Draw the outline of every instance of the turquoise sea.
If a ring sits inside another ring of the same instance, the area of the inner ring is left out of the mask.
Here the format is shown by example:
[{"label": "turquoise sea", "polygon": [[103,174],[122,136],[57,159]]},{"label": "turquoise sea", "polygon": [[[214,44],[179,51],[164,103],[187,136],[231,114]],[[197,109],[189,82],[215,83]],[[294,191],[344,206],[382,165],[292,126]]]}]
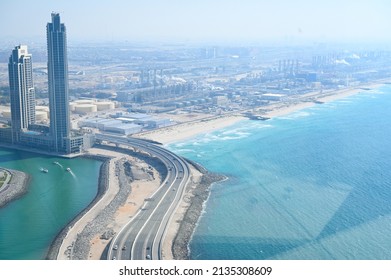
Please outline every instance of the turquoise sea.
[{"label": "turquoise sea", "polygon": [[[59,231],[91,202],[97,195],[99,170],[101,165],[100,161],[83,158],[70,159],[58,158],[20,151],[0,148],[0,166],[23,171],[31,175],[31,180],[27,194],[21,198],[8,204],[0,210],[0,260],[17,260],[44,259],[51,243]],[[41,172],[40,168],[48,169],[48,173]],[[65,171],[67,167],[71,168],[71,172]],[[53,164],[54,160],[60,163],[60,165]]]},{"label": "turquoise sea", "polygon": [[191,259],[256,259],[391,259],[391,85],[381,87],[329,103],[321,104],[277,118],[266,121],[243,121],[231,127],[194,138],[185,142],[172,144],[167,147],[188,158],[199,162],[209,170],[227,175],[229,180],[214,185],[190,245]]}]

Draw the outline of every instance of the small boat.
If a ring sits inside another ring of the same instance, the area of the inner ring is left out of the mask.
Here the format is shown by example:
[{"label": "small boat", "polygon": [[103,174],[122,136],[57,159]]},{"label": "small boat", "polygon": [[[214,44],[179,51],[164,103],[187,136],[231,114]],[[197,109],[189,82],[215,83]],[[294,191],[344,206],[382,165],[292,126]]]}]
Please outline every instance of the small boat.
[{"label": "small boat", "polygon": [[60,163],[56,161],[54,161],[53,164],[60,165]]},{"label": "small boat", "polygon": [[44,173],[48,173],[48,169],[42,168],[39,170]]},{"label": "small boat", "polygon": [[68,166],[68,168],[66,168],[66,171],[71,172],[71,170]]}]

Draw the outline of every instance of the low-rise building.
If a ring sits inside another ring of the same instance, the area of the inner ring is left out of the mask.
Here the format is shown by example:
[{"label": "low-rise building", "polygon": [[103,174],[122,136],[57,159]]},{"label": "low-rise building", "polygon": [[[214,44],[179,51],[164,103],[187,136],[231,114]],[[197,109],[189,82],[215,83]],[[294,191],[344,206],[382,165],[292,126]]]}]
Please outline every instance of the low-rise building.
[{"label": "low-rise building", "polygon": [[262,94],[261,98],[264,100],[273,101],[279,101],[286,95],[281,94],[269,93],[265,93],[267,94]]}]

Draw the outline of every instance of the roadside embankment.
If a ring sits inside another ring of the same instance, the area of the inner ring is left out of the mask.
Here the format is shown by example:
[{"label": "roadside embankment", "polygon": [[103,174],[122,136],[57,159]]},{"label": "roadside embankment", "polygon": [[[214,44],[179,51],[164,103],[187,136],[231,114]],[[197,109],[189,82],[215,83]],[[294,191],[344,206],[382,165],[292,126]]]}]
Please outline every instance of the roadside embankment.
[{"label": "roadside embankment", "polygon": [[76,222],[80,219],[100,200],[105,194],[108,188],[108,169],[110,158],[105,156],[93,155],[85,155],[84,157],[95,159],[103,162],[100,168],[99,177],[98,189],[97,194],[93,201],[81,212],[61,230],[51,244],[48,251],[46,255],[46,259],[52,260],[57,259],[61,245],[64,239],[67,235],[69,230],[73,227]]},{"label": "roadside embankment", "polygon": [[181,220],[175,222],[179,222],[179,227],[172,243],[172,258],[178,260],[185,260],[189,259],[189,244],[196,227],[199,219],[204,209],[205,203],[209,197],[210,193],[210,187],[215,183],[227,179],[224,175],[209,172],[201,166],[193,162],[190,162],[197,171],[201,173],[200,180],[190,185],[187,189],[183,200],[179,208],[184,208],[185,210],[184,214]]},{"label": "roadside embankment", "polygon": [[[112,147],[104,145],[90,150],[90,155],[86,155],[99,160],[99,156],[106,160],[102,165],[99,178],[99,189],[97,197],[93,200],[87,208],[82,212],[59,233],[53,242],[47,255],[47,259],[70,259],[75,260],[98,259],[105,258],[104,254],[106,246],[117,231],[128,221],[130,216],[134,214],[147,196],[154,191],[155,187],[148,187],[153,182],[157,182],[152,185],[159,186],[161,181],[160,175],[165,176],[167,172],[164,166],[160,161],[146,154],[134,151],[130,149],[118,147]],[[140,199],[136,198],[140,195]]]},{"label": "roadside embankment", "polygon": [[[122,227],[138,210],[144,202],[145,198],[149,197],[160,185],[167,174],[167,169],[160,160],[147,154],[127,148],[104,146],[100,146],[90,151],[92,156],[105,154],[101,159],[106,160],[102,165],[100,173],[98,194],[94,201],[59,233],[53,242],[47,255],[47,259],[70,259],[74,260],[101,259],[106,259],[106,249],[112,238]],[[192,180],[188,185],[175,215],[171,222],[170,231],[166,238],[164,259],[189,259],[188,245],[195,229],[205,203],[209,196],[211,184],[226,178],[222,175],[210,173],[203,167],[194,162],[190,162],[192,171]]]}]

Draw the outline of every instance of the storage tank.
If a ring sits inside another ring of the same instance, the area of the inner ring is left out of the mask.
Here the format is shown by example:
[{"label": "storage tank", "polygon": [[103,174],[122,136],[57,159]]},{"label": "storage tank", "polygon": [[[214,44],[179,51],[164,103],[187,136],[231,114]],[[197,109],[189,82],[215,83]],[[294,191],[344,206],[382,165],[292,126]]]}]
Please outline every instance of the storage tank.
[{"label": "storage tank", "polygon": [[86,99],[83,99],[79,100],[75,100],[74,103],[78,104],[76,105],[83,104],[94,104],[95,101],[93,100]]},{"label": "storage tank", "polygon": [[69,105],[69,110],[71,111],[75,111],[75,107],[77,104],[73,102],[70,102]]},{"label": "storage tank", "polygon": [[49,112],[49,107],[47,106],[42,106],[36,105],[38,106],[35,106],[36,111],[40,111]]},{"label": "storage tank", "polygon": [[48,113],[45,111],[36,111],[35,118],[36,116],[36,121],[43,121],[48,119]]},{"label": "storage tank", "polygon": [[97,106],[97,110],[99,111],[110,110],[115,108],[115,106],[113,102],[105,101],[107,102],[96,102],[95,105]]},{"label": "storage tank", "polygon": [[89,113],[93,112],[97,112],[97,106],[93,104],[79,104],[75,106],[75,112],[81,114]]},{"label": "storage tank", "polygon": [[3,117],[9,119],[11,119],[11,111],[9,110],[4,110],[2,113]]}]

